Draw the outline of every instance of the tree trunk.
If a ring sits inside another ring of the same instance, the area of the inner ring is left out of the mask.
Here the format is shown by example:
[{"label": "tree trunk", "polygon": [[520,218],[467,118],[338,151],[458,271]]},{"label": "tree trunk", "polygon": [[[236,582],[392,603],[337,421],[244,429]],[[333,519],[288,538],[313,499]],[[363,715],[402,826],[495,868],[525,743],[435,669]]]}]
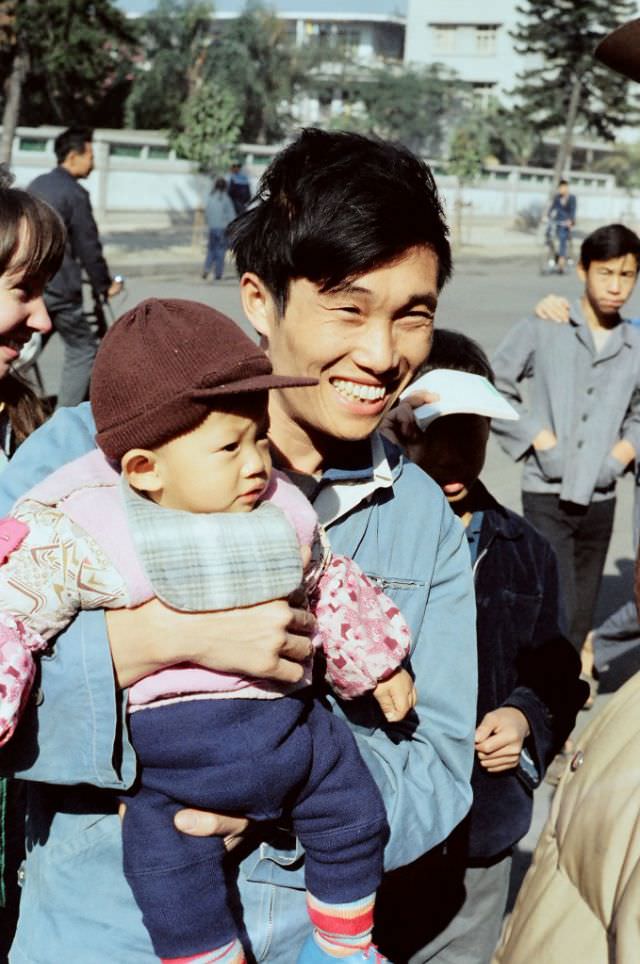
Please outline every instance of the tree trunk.
[{"label": "tree trunk", "polygon": [[574,79],[570,97],[564,133],[557,152],[551,192],[552,198],[556,191],[558,183],[564,173],[567,162],[571,155],[573,144],[573,134],[579,106],[582,87],[582,76],[579,71]]},{"label": "tree trunk", "polygon": [[6,84],[6,97],[2,120],[2,135],[0,141],[0,163],[10,164],[15,131],[18,123],[20,103],[22,87],[28,71],[28,53],[18,50],[14,57],[11,73]]}]

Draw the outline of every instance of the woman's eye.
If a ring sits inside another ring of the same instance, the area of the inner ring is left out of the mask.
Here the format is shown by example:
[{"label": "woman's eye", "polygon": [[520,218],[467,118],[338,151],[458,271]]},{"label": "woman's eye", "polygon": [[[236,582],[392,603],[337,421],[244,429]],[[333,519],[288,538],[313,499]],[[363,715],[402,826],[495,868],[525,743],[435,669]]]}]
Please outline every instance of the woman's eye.
[{"label": "woman's eye", "polygon": [[223,451],[229,452],[233,452],[237,450],[238,444],[237,442],[233,442],[226,445],[224,446],[222,450]]}]

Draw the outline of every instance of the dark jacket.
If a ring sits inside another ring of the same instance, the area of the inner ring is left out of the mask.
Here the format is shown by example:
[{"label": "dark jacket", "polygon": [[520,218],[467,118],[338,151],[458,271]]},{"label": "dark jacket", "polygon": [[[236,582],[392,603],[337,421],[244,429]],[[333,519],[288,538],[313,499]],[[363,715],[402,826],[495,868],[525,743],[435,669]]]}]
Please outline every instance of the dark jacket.
[{"label": "dark jacket", "polygon": [[[525,743],[540,778],[574,726],[576,714],[588,695],[588,685],[580,680],[580,658],[558,628],[559,593],[556,557],[549,543],[524,519],[500,505],[480,483],[476,483],[474,507],[484,513],[474,573],[476,591],[479,689],[477,722],[489,711],[504,706],[516,707],[527,717],[531,732]],[[492,857],[514,845],[529,829],[533,804],[532,793],[523,771],[512,770],[499,774],[488,774],[475,759],[472,781],[474,800],[469,819],[469,856],[474,859]]]},{"label": "dark jacket", "polygon": [[62,267],[46,287],[47,301],[63,304],[82,304],[82,268],[86,271],[94,291],[103,296],[110,286],[111,280],[93,215],[89,194],[64,167],[60,166],[48,173],[36,177],[27,190],[49,203],[60,214],[67,230],[67,239]]}]

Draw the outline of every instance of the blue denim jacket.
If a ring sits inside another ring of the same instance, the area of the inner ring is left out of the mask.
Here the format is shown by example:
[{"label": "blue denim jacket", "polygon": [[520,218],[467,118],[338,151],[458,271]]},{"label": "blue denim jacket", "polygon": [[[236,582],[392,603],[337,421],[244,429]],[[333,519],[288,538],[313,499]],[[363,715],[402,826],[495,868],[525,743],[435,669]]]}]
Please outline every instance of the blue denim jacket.
[{"label": "blue denim jacket", "polygon": [[[353,728],[363,755],[382,791],[392,833],[386,854],[387,868],[406,864],[444,839],[469,810],[476,700],[475,606],[468,553],[461,527],[451,513],[438,487],[424,473],[389,450],[390,460],[371,482],[342,479],[323,485],[316,503],[330,523],[329,534],[334,550],[352,556],[399,603],[415,638],[411,660],[419,698],[415,719],[386,725],[371,696],[343,704],[332,701]],[[132,786],[136,767],[124,720],[124,696],[116,691],[103,613],[86,611],[58,639],[52,656],[42,658],[40,677],[26,715],[13,740],[0,752],[0,766],[30,781],[28,848],[20,922],[10,961],[42,964],[67,959],[87,964],[104,964],[105,958],[135,964],[155,961],[153,950],[122,872],[121,839],[115,792]],[[302,854],[295,840],[284,832],[279,839],[249,841],[239,874],[240,912],[257,961],[290,964],[309,927],[305,907]],[[22,446],[0,481],[0,511],[5,514],[17,496],[57,466],[86,452],[93,444],[94,429],[88,405],[61,411]],[[353,505],[359,482],[364,498]]]}]

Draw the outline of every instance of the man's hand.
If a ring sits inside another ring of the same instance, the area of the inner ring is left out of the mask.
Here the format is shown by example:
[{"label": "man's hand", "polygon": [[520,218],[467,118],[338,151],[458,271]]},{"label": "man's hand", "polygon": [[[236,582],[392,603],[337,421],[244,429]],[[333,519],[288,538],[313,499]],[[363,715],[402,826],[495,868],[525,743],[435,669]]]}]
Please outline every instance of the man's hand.
[{"label": "man's hand", "polygon": [[174,818],[174,825],[179,831],[192,836],[211,836],[215,835],[224,837],[224,844],[227,851],[231,850],[242,842],[250,823],[247,818],[201,811],[194,809],[184,809],[177,812]]},{"label": "man's hand", "polygon": [[486,714],[476,729],[475,746],[479,761],[482,767],[489,772],[496,773],[515,768],[518,764],[524,742],[530,732],[529,724],[525,715],[519,710],[513,707],[502,707]]},{"label": "man's hand", "polygon": [[155,599],[137,608],[106,611],[107,629],[118,686],[124,688],[159,669],[181,662],[190,662],[209,669],[289,683],[300,682],[304,670],[300,664],[312,654],[312,644],[309,638],[315,628],[315,619],[309,611],[292,608],[285,600],[276,600],[240,609],[198,613],[185,613],[174,610]]},{"label": "man's hand", "polygon": [[561,296],[551,294],[546,296],[535,305],[535,314],[542,319],[556,322],[561,324],[569,322],[570,316],[570,304],[568,300]]},{"label": "man's hand", "polygon": [[537,451],[544,451],[552,448],[557,445],[557,438],[551,430],[547,429],[542,429],[535,437],[532,442],[533,448]]},{"label": "man's hand", "polygon": [[108,299],[109,299],[121,293],[124,287],[124,282],[121,280],[116,280],[114,279],[111,284],[107,291],[106,295]]},{"label": "man's hand", "polygon": [[415,707],[417,699],[416,689],[411,675],[404,669],[399,668],[392,676],[383,681],[378,683],[373,691],[373,695],[380,707],[385,717],[388,722],[397,722],[401,720]]},{"label": "man's hand", "polygon": [[401,401],[385,415],[380,425],[380,431],[393,442],[403,448],[416,441],[421,432],[416,423],[414,415],[414,410],[426,404],[430,404],[439,400],[440,396],[436,393],[432,393],[424,391],[419,391],[411,394]]}]

